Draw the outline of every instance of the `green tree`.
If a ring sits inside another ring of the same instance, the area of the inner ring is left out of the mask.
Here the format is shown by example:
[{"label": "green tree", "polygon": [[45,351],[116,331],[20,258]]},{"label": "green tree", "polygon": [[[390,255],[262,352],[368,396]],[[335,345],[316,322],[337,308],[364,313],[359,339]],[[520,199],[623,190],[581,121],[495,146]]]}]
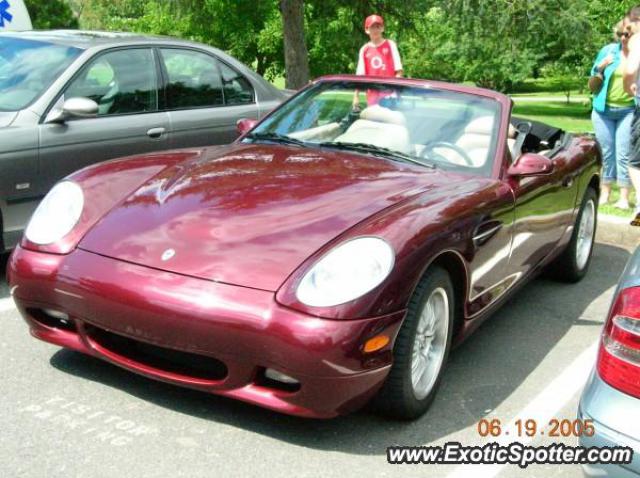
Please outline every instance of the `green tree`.
[{"label": "green tree", "polygon": [[590,0],[588,3],[587,13],[589,22],[593,32],[595,44],[603,45],[611,41],[613,37],[613,29],[616,24],[625,14],[630,8],[640,3],[638,0],[620,0],[616,1],[604,0]]},{"label": "green tree", "polygon": [[284,68],[282,26],[276,0],[243,0],[231,2],[220,0],[147,0],[143,2],[135,2],[131,0],[76,0],[76,8],[80,13],[80,23],[83,28],[128,31],[175,36],[205,43],[224,50],[245,63],[253,65],[259,74],[272,78],[282,73]]},{"label": "green tree", "polygon": [[401,55],[405,54],[404,42],[416,34],[412,12],[424,10],[433,1],[419,0],[392,1],[378,0],[360,0],[355,2],[347,0],[307,0],[305,3],[307,7],[306,12],[307,43],[309,51],[311,77],[329,74],[355,72],[358,52],[361,46],[369,40],[364,30],[364,21],[367,16],[374,13],[382,15],[385,21],[385,36],[397,41]]},{"label": "green tree", "polygon": [[445,22],[449,28],[440,30],[440,40],[434,47],[434,56],[441,58],[440,63],[449,63],[449,78],[458,81],[471,81],[483,86],[508,91],[517,83],[539,72],[541,66],[548,62],[562,61],[567,50],[578,44],[590,43],[590,29],[585,8],[587,0],[530,0],[526,1],[502,0],[449,0],[441,13],[425,18],[426,23]]},{"label": "green tree", "polygon": [[[576,82],[586,81],[590,64],[600,48],[611,40],[612,27],[638,0],[443,0],[304,0],[304,38],[306,47],[299,41],[293,46],[308,51],[310,77],[336,73],[351,73],[355,71],[358,50],[367,40],[363,27],[364,17],[375,12],[385,17],[386,36],[397,41],[407,76],[472,83],[509,92],[526,78],[554,75]],[[69,0],[83,28],[131,31],[170,35],[203,42],[225,50],[269,79],[285,75],[283,25],[279,0]]]},{"label": "green tree", "polygon": [[[257,72],[271,79],[284,74],[283,24],[278,0],[239,0],[232,2],[221,0],[147,0],[139,3],[129,0],[72,0],[75,11],[79,13],[81,28],[117,30],[170,35],[204,42],[222,49],[249,65],[253,65]],[[414,10],[420,10],[424,2],[413,0],[404,2],[377,0],[308,0],[304,2],[305,40],[308,48],[310,76],[316,77],[324,74],[354,72],[358,49],[367,39],[363,27],[364,17],[375,12],[384,15],[389,35],[395,39],[401,39],[409,36],[413,29],[409,13]]]},{"label": "green tree", "polygon": [[64,0],[47,0],[46,2],[38,0],[25,0],[25,4],[31,18],[32,24],[34,29],[73,29],[78,28],[78,22],[69,5]]}]

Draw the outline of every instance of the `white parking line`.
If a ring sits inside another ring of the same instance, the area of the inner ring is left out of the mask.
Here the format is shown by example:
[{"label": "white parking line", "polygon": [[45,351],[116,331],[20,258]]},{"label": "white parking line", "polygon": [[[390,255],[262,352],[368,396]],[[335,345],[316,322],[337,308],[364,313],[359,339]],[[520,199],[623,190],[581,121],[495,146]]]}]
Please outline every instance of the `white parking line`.
[{"label": "white parking line", "polygon": [[8,311],[13,310],[16,308],[15,303],[12,297],[10,297],[6,298],[0,299],[0,312],[4,312]]},{"label": "white parking line", "polygon": [[[522,436],[517,438],[516,420],[534,419],[539,424],[549,422],[564,405],[572,399],[579,390],[583,387],[594,364],[598,341],[596,341],[579,355],[573,362],[515,416],[503,429],[502,435],[498,438],[489,437],[488,442],[496,442],[501,445],[507,445],[515,441],[525,444],[531,442],[535,437]],[[480,466],[468,465],[459,465],[446,478],[464,478],[470,476],[477,478],[494,478],[506,465],[484,465]],[[508,437],[504,431],[508,431]]]}]

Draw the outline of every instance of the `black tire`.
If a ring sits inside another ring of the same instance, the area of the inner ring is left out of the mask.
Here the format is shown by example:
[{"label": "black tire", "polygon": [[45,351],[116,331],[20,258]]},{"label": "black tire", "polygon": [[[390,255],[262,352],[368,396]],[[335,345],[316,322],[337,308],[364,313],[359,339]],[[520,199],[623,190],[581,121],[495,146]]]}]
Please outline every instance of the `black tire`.
[{"label": "black tire", "polygon": [[[582,201],[570,241],[561,255],[549,266],[549,270],[554,278],[563,281],[573,283],[580,281],[586,275],[591,261],[597,225],[597,210],[598,202],[597,195],[593,188],[589,187],[586,191]],[[577,253],[579,243],[580,229],[582,218],[588,207],[593,207],[594,214],[590,248],[586,262],[582,265],[578,264]]]},{"label": "black tire", "polygon": [[[409,303],[407,314],[396,338],[393,353],[393,363],[389,374],[383,386],[374,399],[372,403],[374,410],[395,418],[409,420],[418,418],[428,410],[437,392],[449,354],[455,320],[455,299],[454,290],[449,275],[443,268],[433,266],[427,271],[420,281]],[[412,383],[412,356],[421,313],[429,297],[438,289],[443,289],[448,299],[448,321],[444,354],[434,383],[427,395],[423,398],[417,398]]]}]

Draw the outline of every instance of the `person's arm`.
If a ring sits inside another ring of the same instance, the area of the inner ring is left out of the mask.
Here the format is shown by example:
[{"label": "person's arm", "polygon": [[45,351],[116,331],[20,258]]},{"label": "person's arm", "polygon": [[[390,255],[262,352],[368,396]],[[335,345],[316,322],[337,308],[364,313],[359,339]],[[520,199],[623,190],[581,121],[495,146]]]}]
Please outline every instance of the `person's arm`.
[{"label": "person's arm", "polygon": [[594,67],[594,71],[593,74],[600,73],[602,74],[608,65],[609,66],[614,61],[613,56],[612,54],[608,54],[607,56]]},{"label": "person's arm", "polygon": [[590,75],[593,76],[599,73],[601,73],[601,70],[602,62],[606,59],[608,51],[608,46],[604,46],[598,53],[595,60],[591,70]]},{"label": "person's arm", "polygon": [[396,77],[403,77],[403,68],[399,52],[396,43],[390,40],[389,41],[393,61],[394,65],[394,72]]},{"label": "person's arm", "polygon": [[365,67],[365,63],[364,52],[365,46],[363,46],[359,51],[358,57],[358,61],[356,71],[356,75],[364,75],[366,74]]},{"label": "person's arm", "polygon": [[[364,46],[360,50],[358,56],[358,61],[356,71],[356,75],[365,75],[365,71]],[[354,96],[352,103],[354,109],[359,109],[359,90],[355,89]]]},{"label": "person's arm", "polygon": [[357,88],[355,91],[354,89],[354,95],[352,103],[352,107],[354,111],[356,111],[360,109],[360,92]]},{"label": "person's arm", "polygon": [[632,96],[636,97],[636,80],[640,66],[640,34],[634,34],[629,41],[629,53],[623,75],[623,86],[625,91]]}]

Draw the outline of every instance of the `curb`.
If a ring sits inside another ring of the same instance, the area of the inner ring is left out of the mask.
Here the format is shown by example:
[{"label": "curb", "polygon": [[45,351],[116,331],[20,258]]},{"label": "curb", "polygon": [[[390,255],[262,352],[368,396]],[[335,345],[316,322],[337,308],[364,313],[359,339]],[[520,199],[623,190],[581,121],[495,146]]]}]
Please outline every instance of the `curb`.
[{"label": "curb", "polygon": [[631,218],[625,218],[602,214],[598,214],[598,221],[596,233],[596,242],[604,243],[624,247],[633,250],[640,244],[640,227],[636,227],[629,225]]}]

